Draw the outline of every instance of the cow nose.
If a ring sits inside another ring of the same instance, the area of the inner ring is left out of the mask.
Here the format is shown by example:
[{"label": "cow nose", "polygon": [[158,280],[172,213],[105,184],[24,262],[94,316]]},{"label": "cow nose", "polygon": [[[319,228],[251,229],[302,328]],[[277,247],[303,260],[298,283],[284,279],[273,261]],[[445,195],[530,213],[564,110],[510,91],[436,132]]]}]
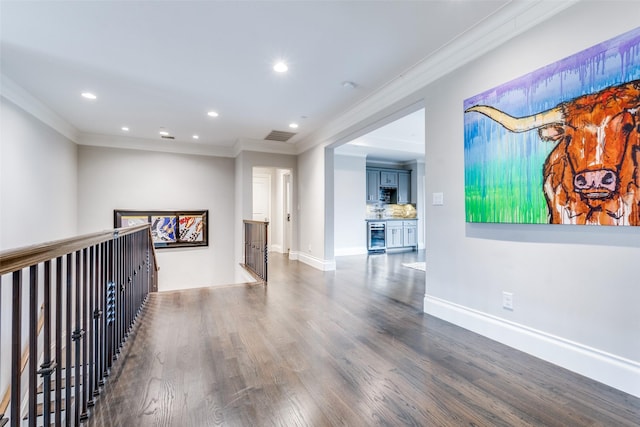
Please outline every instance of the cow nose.
[{"label": "cow nose", "polygon": [[574,186],[577,191],[594,190],[607,190],[613,192],[616,190],[617,182],[617,175],[613,171],[605,169],[592,171],[587,171],[576,174],[574,181]]}]

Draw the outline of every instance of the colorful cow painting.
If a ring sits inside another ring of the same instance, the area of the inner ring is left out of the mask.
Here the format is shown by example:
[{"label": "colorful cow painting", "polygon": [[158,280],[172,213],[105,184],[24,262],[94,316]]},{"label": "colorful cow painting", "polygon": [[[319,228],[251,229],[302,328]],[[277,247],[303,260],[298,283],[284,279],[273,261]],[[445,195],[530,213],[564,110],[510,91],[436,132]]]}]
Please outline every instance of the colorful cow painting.
[{"label": "colorful cow painting", "polygon": [[563,103],[549,110],[524,117],[517,118],[490,106],[478,105],[467,108],[466,113],[477,112],[485,115],[512,132],[523,132],[537,128],[540,138],[544,141],[557,143],[545,161],[543,169],[544,190],[551,224],[640,225],[640,79]]},{"label": "colorful cow painting", "polygon": [[536,223],[640,226],[640,27],[558,62],[465,100],[465,183],[466,217],[468,222]]}]

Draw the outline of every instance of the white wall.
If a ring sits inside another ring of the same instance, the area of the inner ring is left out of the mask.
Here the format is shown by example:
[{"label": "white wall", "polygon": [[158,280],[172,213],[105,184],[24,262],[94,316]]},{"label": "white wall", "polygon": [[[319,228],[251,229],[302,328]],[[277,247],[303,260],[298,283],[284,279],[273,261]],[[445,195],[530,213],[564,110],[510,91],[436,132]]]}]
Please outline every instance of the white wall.
[{"label": "white wall", "polygon": [[[299,219],[298,227],[299,247],[298,257],[300,261],[322,270],[335,270],[335,259],[326,256],[325,245],[330,245],[333,251],[333,232],[325,243],[325,233],[326,221],[333,218],[333,210],[330,215],[325,215],[325,209],[327,205],[325,198],[325,160],[325,146],[320,145],[306,151],[298,156],[298,170],[299,202],[296,206],[297,215]],[[334,169],[328,168],[331,174]]]},{"label": "white wall", "polygon": [[162,291],[236,283],[233,251],[235,243],[233,229],[235,219],[234,202],[234,159],[226,158],[80,146],[79,153],[78,191],[79,197],[78,226],[81,233],[113,228],[113,209],[150,210],[188,210],[209,209],[209,247],[161,249],[157,251],[160,269],[158,290]]},{"label": "white wall", "polygon": [[[638,25],[640,3],[583,2],[431,85],[422,92],[426,103],[426,188],[428,202],[433,192],[444,192],[445,206],[427,205],[427,255],[425,311],[636,395],[640,397],[640,317],[637,310],[640,297],[640,227],[625,228],[535,225],[465,224],[462,104],[464,99],[627,31]],[[514,293],[514,311],[502,309],[502,291]],[[617,10],[616,19],[608,19],[612,10]]]},{"label": "white wall", "polygon": [[[297,205],[297,182],[296,178],[297,170],[297,158],[292,155],[244,151],[235,158],[235,180],[236,186],[235,195],[236,199],[235,201],[237,214],[234,227],[236,239],[241,242],[243,238],[242,220],[252,218],[252,208],[253,192],[252,194],[253,172],[254,168],[278,169],[287,169],[292,171],[292,194],[293,206]],[[291,244],[292,248],[290,256],[296,259],[298,243],[296,230],[298,218],[295,209],[292,213],[293,233]],[[243,259],[243,250],[242,245],[237,246],[235,255],[236,263],[241,263]]]},{"label": "white wall", "polygon": [[411,185],[412,201],[415,201],[417,207],[418,227],[417,231],[418,235],[418,249],[425,249],[425,223],[428,219],[426,216],[426,206],[427,200],[425,197],[425,166],[424,162],[416,162],[411,164],[412,169],[413,171]]},{"label": "white wall", "polygon": [[343,155],[335,154],[334,161],[334,240],[336,256],[362,254],[367,254],[367,244],[365,219],[366,215],[366,199],[366,156]]},{"label": "white wall", "polygon": [[1,97],[0,169],[0,249],[6,249],[70,237],[76,234],[77,190],[77,145],[69,140],[9,101]]},{"label": "white wall", "polygon": [[[0,98],[0,251],[70,237],[76,235],[77,187],[77,145],[5,98]],[[12,297],[11,274],[3,275],[0,284],[0,348],[0,390],[4,391],[10,384],[11,315],[12,310],[6,308],[11,306]],[[27,328],[28,298],[23,298],[23,347],[27,341]],[[25,272],[22,291],[24,295],[28,295],[28,272]]]}]

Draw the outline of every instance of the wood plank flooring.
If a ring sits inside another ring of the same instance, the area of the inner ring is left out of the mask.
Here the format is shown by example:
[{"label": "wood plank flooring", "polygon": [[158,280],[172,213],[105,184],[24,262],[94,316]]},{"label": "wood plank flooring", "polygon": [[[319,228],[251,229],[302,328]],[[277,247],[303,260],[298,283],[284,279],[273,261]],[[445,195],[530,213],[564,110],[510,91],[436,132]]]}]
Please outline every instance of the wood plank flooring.
[{"label": "wood plank flooring", "polygon": [[417,261],[423,253],[409,252],[388,255],[338,257],[336,272],[322,272],[278,255],[271,256],[269,286],[242,285],[153,294],[116,364],[87,424],[91,426],[534,426],[636,426],[640,424],[640,400],[422,313],[425,272],[402,267],[400,263]]}]

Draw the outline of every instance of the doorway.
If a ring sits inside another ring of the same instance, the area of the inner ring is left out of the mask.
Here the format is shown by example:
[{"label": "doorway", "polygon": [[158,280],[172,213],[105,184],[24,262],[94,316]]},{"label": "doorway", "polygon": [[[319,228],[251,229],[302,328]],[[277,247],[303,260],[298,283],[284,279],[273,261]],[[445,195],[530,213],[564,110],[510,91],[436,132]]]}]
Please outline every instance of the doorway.
[{"label": "doorway", "polygon": [[272,167],[253,167],[252,204],[252,219],[258,221],[269,221],[268,238],[269,251],[287,254],[291,252],[293,236],[292,218],[293,214],[292,209],[293,203],[292,170]]},{"label": "doorway", "polygon": [[288,170],[282,174],[282,183],[284,192],[283,203],[283,209],[284,213],[283,218],[283,253],[289,254],[291,250],[292,222],[291,223],[292,208],[291,210],[292,202],[291,179],[291,174]]}]

